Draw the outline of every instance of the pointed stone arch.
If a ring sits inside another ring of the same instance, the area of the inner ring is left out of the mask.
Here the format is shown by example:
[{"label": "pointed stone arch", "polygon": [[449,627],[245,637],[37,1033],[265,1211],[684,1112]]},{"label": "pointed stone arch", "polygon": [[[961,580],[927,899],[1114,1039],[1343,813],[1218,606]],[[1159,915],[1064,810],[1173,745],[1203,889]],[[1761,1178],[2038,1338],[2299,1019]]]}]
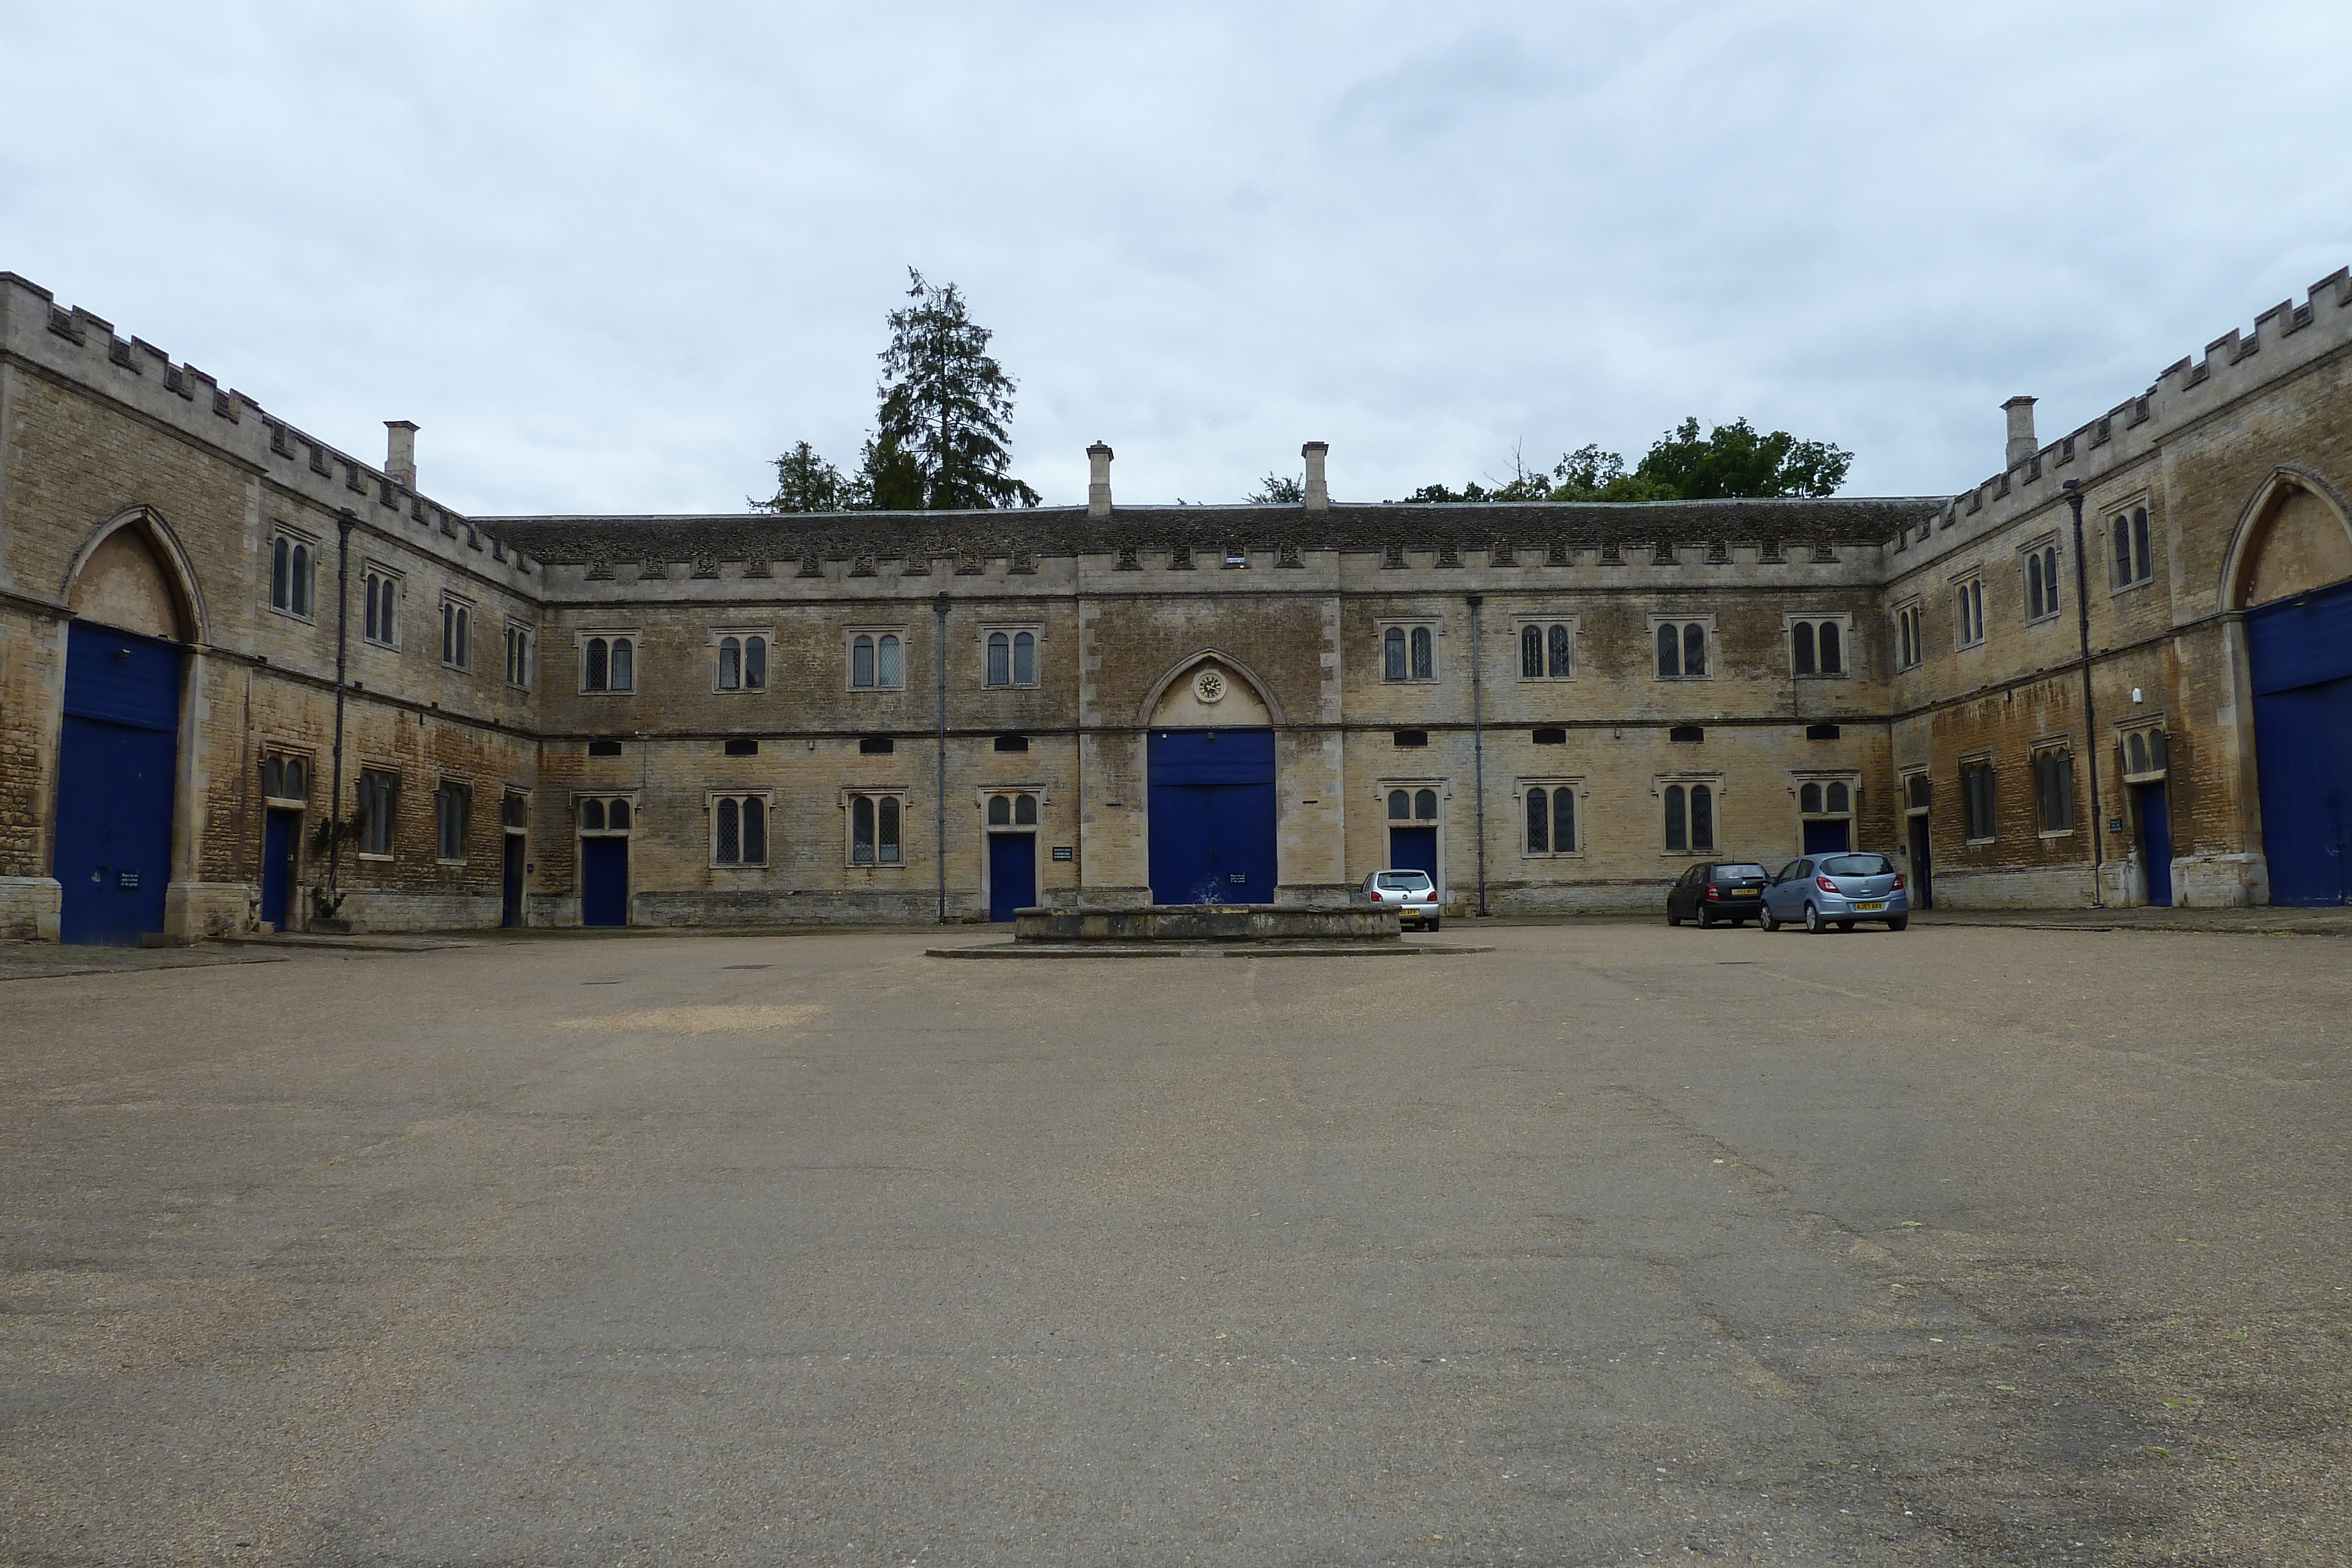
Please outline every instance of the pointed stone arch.
[{"label": "pointed stone arch", "polygon": [[[1266,682],[1246,664],[1220,649],[1205,649],[1191,653],[1176,662],[1153,684],[1137,708],[1136,724],[1147,727],[1163,721],[1160,716],[1163,703],[1169,701],[1180,683],[1192,678],[1205,666],[1215,666],[1230,679],[1241,682],[1247,691],[1234,695],[1251,697],[1263,715],[1238,706],[1230,727],[1286,727],[1288,722],[1282,706]],[[1179,722],[1190,724],[1214,722],[1190,716]]]},{"label": "pointed stone arch", "polygon": [[2352,510],[2340,492],[2319,474],[2297,465],[2281,465],[2263,480],[2242,510],[2226,557],[2219,602],[2226,610],[2243,610],[2352,577]]},{"label": "pointed stone arch", "polygon": [[153,508],[138,505],[110,517],[89,530],[59,587],[59,596],[78,616],[124,630],[193,644],[207,643],[207,619],[193,566],[173,530]]}]

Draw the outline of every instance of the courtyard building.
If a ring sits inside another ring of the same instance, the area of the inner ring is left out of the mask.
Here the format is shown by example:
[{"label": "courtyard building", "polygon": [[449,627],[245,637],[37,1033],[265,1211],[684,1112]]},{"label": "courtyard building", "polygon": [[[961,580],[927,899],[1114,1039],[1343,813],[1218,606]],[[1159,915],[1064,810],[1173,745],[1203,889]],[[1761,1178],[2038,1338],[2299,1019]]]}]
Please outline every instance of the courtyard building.
[{"label": "courtyard building", "polygon": [[373,929],[1003,919],[1029,904],[1321,902],[1388,865],[1428,870],[1460,912],[1647,910],[1693,861],[1884,848],[1928,906],[2342,904],[2352,891],[2352,276],[2339,271],[2053,444],[2035,434],[2032,399],[2011,399],[2001,471],[1960,497],[1602,504],[1365,505],[1332,500],[1323,444],[1307,443],[1299,505],[1121,506],[1098,443],[1087,506],[1006,511],[718,517],[464,517],[419,489],[415,426],[394,420],[381,465],[341,453],[202,371],[7,273],[0,293],[0,936],[134,942],[354,921]]}]

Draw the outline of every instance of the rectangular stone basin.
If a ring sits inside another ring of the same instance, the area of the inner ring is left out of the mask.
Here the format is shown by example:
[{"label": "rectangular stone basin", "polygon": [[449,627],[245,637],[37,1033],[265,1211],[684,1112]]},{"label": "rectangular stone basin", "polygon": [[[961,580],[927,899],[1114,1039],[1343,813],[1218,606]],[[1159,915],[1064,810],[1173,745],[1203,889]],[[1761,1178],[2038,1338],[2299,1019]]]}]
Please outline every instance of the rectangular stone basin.
[{"label": "rectangular stone basin", "polygon": [[1337,904],[1310,905],[1143,904],[1108,908],[1066,909],[1045,907],[1018,910],[1014,921],[1016,941],[1061,943],[1228,942],[1349,939],[1390,942],[1402,939],[1400,915],[1395,907],[1368,904]]}]

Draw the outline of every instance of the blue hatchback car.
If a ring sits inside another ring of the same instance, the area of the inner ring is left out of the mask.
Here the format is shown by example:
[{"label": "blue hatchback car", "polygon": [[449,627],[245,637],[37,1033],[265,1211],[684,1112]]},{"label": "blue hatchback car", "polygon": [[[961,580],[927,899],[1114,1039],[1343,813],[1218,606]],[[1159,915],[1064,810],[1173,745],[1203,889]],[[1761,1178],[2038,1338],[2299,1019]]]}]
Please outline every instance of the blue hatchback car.
[{"label": "blue hatchback car", "polygon": [[1808,932],[1818,933],[1833,925],[1842,931],[1851,930],[1858,921],[1882,922],[1893,932],[1906,930],[1910,912],[1906,879],[1887,856],[1868,852],[1849,852],[1810,857],[1791,862],[1769,881],[1763,890],[1762,925],[1767,931],[1777,931],[1782,925],[1801,924]]}]

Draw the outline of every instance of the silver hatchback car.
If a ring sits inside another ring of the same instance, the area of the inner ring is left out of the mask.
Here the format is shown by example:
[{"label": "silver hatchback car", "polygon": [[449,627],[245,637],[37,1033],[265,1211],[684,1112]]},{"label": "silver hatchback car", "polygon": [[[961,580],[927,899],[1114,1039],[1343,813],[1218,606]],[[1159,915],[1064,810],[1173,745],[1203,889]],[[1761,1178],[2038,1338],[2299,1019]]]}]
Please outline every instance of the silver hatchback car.
[{"label": "silver hatchback car", "polygon": [[1441,929],[1442,894],[1427,873],[1419,870],[1391,868],[1369,873],[1360,890],[1367,902],[1398,907],[1402,924],[1417,924],[1433,932]]},{"label": "silver hatchback car", "polygon": [[1887,856],[1868,852],[1847,852],[1799,859],[1783,867],[1763,888],[1762,925],[1767,931],[1776,931],[1784,924],[1802,924],[1807,931],[1818,934],[1832,925],[1849,932],[1858,921],[1882,922],[1893,932],[1906,930],[1910,912],[1906,879]]}]

